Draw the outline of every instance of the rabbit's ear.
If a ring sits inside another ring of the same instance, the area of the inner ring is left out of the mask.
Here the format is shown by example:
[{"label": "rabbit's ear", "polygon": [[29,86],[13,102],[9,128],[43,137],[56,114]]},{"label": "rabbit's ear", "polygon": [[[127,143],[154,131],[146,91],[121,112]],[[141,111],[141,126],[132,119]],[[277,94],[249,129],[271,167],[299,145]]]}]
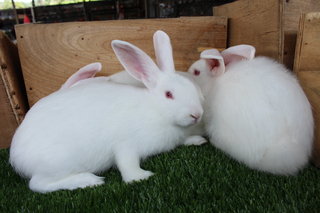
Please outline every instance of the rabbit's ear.
[{"label": "rabbit's ear", "polygon": [[161,71],[170,72],[174,72],[175,70],[173,57],[172,48],[169,36],[164,32],[159,30],[155,32],[153,37],[153,41],[157,63]]},{"label": "rabbit's ear", "polygon": [[79,81],[82,80],[89,78],[91,78],[95,76],[97,72],[100,72],[102,67],[101,63],[97,62],[96,63],[92,63],[81,68],[71,76],[68,78],[66,82],[62,85],[60,89],[63,89],[71,87],[73,85]]},{"label": "rabbit's ear", "polygon": [[229,48],[221,52],[222,55],[224,59],[226,65],[230,63],[231,62],[233,62],[245,59],[246,60],[250,60],[254,58],[255,56],[255,49],[253,46],[249,45],[238,45]]},{"label": "rabbit's ear", "polygon": [[225,65],[224,60],[222,56],[218,50],[214,49],[210,49],[208,50],[203,50],[205,51],[201,52],[200,57],[201,59],[205,59],[210,68],[213,75],[216,76],[223,74],[225,71]]},{"label": "rabbit's ear", "polygon": [[158,80],[158,76],[160,72],[161,72],[157,66],[147,54],[137,47],[127,42],[118,40],[112,40],[112,47],[117,57],[127,72],[131,75],[136,79],[142,81],[146,87],[150,89],[155,87]]}]

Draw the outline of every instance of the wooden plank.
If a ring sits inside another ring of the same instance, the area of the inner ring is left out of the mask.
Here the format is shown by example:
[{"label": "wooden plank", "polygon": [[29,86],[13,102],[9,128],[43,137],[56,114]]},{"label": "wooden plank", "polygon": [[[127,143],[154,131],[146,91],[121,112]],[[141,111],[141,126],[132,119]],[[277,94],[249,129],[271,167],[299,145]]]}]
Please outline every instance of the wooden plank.
[{"label": "wooden plank", "polygon": [[26,95],[23,91],[23,85],[17,47],[0,31],[0,63],[1,67],[0,72],[0,148],[6,148],[10,145],[12,136],[19,123],[21,122],[26,112],[27,106]]},{"label": "wooden plank", "polygon": [[296,56],[294,68],[295,72],[311,71],[315,71],[320,70],[320,61],[319,63],[320,55],[320,12],[316,13],[309,13],[305,15],[302,15],[301,19],[300,30],[298,35],[297,44]]},{"label": "wooden plank", "polygon": [[159,19],[135,20],[107,21],[62,23],[54,24],[36,24],[20,25],[16,26],[16,30],[19,52],[30,105],[33,105],[36,101],[45,96],[58,89],[67,78],[78,69],[86,64],[98,61],[103,64],[103,69],[101,75],[110,75],[123,69],[113,52],[110,44],[112,40],[117,39],[124,40],[132,43],[142,49],[154,58],[154,53],[152,41],[153,33],[157,30],[164,30],[171,37],[173,46],[176,69],[181,70],[187,70],[191,63],[199,58],[198,47],[204,48],[208,47],[217,48],[226,48],[226,42],[227,20],[225,17],[193,17],[191,18]]},{"label": "wooden plank", "polygon": [[305,18],[305,14],[301,14],[299,23],[299,27],[297,35],[296,47],[295,52],[295,57],[293,71],[297,74],[300,70],[300,58],[302,54],[301,51],[301,49],[303,45],[303,38],[304,30]]},{"label": "wooden plank", "polygon": [[320,11],[320,4],[319,0],[303,0],[305,1],[297,0],[283,0],[284,8],[283,20],[284,40],[284,50],[283,63],[287,65],[288,68],[293,69],[294,59],[296,45],[297,31],[298,33],[300,15],[303,13],[306,13],[314,11]]},{"label": "wooden plank", "polygon": [[302,0],[304,1],[298,0],[283,0],[284,4],[284,22],[283,20],[284,26],[284,30],[285,32],[289,31],[293,31],[297,32],[298,31],[300,15],[303,13],[315,12],[320,11],[320,4],[319,0]]},{"label": "wooden plank", "polygon": [[5,87],[4,83],[1,78],[0,81],[0,101],[1,99],[0,106],[0,148],[5,148],[9,147],[13,134],[18,125],[17,121],[16,120],[9,101]]},{"label": "wooden plank", "polygon": [[310,71],[298,72],[298,77],[301,84],[312,106],[315,124],[315,133],[314,138],[313,155],[312,160],[314,164],[318,167],[320,167],[320,70],[318,71]]},{"label": "wooden plank", "polygon": [[298,31],[295,59],[294,70],[298,76],[299,80],[305,91],[313,108],[314,117],[315,121],[315,136],[313,156],[313,162],[316,166],[320,167],[320,59],[320,12],[316,13],[302,14],[300,20],[299,33]]},{"label": "wooden plank", "polygon": [[231,46],[241,44],[249,44],[255,46],[257,51],[257,55],[262,55],[271,57],[279,61],[282,61],[282,36],[281,23],[282,19],[281,15],[282,7],[278,0],[239,0],[228,4],[222,5],[214,8],[213,14],[217,16],[225,16],[229,18],[228,27],[228,46]]},{"label": "wooden plank", "polygon": [[288,69],[293,69],[296,40],[300,14],[313,11],[320,11],[320,4],[319,0],[307,0],[303,1],[299,0],[239,0],[232,3],[219,6],[214,8],[214,15],[222,16],[226,16],[230,18],[229,23],[228,46],[239,45],[237,44],[246,43],[255,46],[257,50],[257,55],[263,55],[271,57],[286,65]]}]

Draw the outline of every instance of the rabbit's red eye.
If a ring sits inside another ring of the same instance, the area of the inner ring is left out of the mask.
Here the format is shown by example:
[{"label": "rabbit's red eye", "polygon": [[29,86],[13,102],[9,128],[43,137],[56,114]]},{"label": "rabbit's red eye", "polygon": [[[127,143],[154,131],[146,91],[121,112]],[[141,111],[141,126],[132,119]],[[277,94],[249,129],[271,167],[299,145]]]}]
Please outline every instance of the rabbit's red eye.
[{"label": "rabbit's red eye", "polygon": [[172,93],[170,91],[166,91],[165,94],[166,98],[171,99],[173,99],[174,98]]},{"label": "rabbit's red eye", "polygon": [[197,76],[201,75],[200,74],[200,71],[196,69],[194,71],[194,75]]}]

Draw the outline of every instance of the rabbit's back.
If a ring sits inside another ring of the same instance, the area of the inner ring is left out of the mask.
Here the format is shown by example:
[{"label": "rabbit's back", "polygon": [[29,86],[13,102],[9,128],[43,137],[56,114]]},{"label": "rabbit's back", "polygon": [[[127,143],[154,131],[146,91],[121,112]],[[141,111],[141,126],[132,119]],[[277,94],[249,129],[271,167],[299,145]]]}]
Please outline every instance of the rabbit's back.
[{"label": "rabbit's back", "polygon": [[276,173],[293,173],[307,162],[310,154],[313,135],[313,119],[310,105],[306,97],[294,76],[290,73],[281,65],[269,59],[263,57],[259,57],[250,61],[243,61],[229,65],[225,74],[219,77],[214,82],[206,109],[208,113],[206,120],[208,134],[211,135],[212,141],[215,145],[225,151],[238,160],[246,163],[251,167]]},{"label": "rabbit's back", "polygon": [[[105,170],[113,164],[113,154],[115,147],[127,142],[129,138],[132,139],[131,147],[141,148],[141,152],[148,149],[141,140],[148,138],[156,138],[163,133],[167,135],[173,130],[169,128],[161,130],[158,126],[161,119],[153,111],[152,107],[145,107],[149,101],[144,89],[121,85],[107,83],[103,80],[95,79],[89,80],[85,83],[83,83],[63,91],[58,91],[42,99],[32,107],[14,136],[10,153],[10,163],[22,174],[28,177],[37,172],[37,168],[44,169],[50,167],[51,171],[57,171],[74,169],[75,171],[85,169],[86,171],[95,172]],[[157,140],[150,140],[150,144],[160,142]],[[169,144],[164,144],[162,149],[166,149]],[[160,131],[152,131],[152,127]],[[144,107],[141,107],[141,103],[144,103]]]}]

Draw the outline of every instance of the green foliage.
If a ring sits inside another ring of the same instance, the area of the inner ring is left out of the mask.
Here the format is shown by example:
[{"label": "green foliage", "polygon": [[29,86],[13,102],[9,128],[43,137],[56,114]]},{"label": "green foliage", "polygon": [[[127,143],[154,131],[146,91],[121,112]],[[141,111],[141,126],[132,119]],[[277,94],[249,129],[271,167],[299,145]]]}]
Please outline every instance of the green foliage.
[{"label": "green foliage", "polygon": [[[54,5],[63,4],[80,3],[84,1],[82,0],[35,0],[35,6],[43,6]],[[24,0],[25,1],[19,0],[14,0],[16,8],[18,9],[21,8],[30,8],[31,6],[31,0],[28,1]],[[11,0],[0,0],[0,10],[3,9],[11,9],[13,8]],[[86,2],[93,1],[99,1],[97,0],[85,0]]]},{"label": "green foliage", "polygon": [[[79,3],[83,2],[83,0],[35,0],[35,5],[38,6],[56,5],[62,4],[66,4]],[[84,1],[89,2],[90,0],[86,0]],[[96,0],[91,0],[93,1],[98,1]]]},{"label": "green foliage", "polygon": [[[12,9],[13,7],[11,0],[4,0],[0,1],[0,9]],[[30,7],[30,4],[25,2],[19,1],[16,2],[17,1],[13,1],[15,2],[15,7],[18,9],[19,8],[25,8]]]},{"label": "green foliage", "polygon": [[8,150],[0,150],[0,212],[137,212],[256,212],[288,212],[292,213],[299,212],[320,212],[320,170],[310,166],[296,176],[289,177],[272,175],[252,170],[234,161],[218,150],[208,144],[200,147],[181,147],[171,152],[162,154],[148,159],[143,163],[142,167],[155,173],[150,179],[128,185],[122,182],[120,174],[117,169],[112,169],[102,174],[105,178],[106,183],[101,186],[71,191],[60,191],[47,194],[34,193],[28,189],[27,181],[19,177],[12,169],[8,163]]}]

